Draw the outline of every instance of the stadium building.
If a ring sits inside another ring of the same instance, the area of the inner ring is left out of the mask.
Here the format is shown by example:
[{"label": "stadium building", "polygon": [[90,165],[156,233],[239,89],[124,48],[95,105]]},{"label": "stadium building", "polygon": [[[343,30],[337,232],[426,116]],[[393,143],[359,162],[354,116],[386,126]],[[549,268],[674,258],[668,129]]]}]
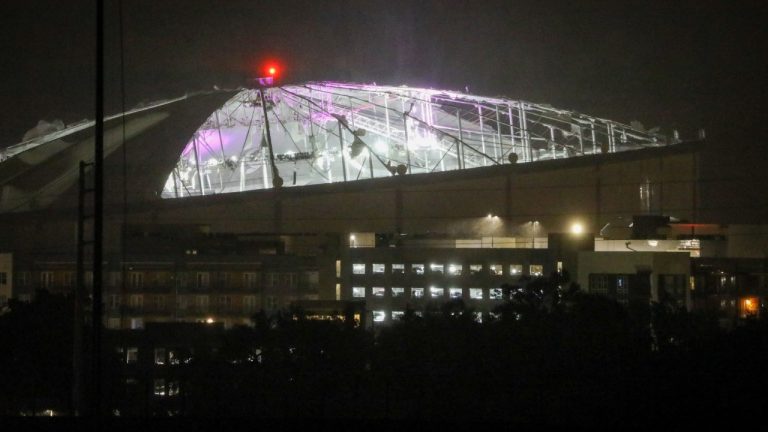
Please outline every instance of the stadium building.
[{"label": "stadium building", "polygon": [[[105,119],[105,323],[112,328],[142,328],[146,322],[222,321],[226,326],[247,322],[254,312],[298,305],[329,315],[354,303],[361,321],[375,323],[397,319],[408,307],[421,311],[455,298],[465,300],[482,320],[509,295],[500,286],[522,284],[531,278],[565,271],[587,291],[605,294],[625,303],[658,300],[665,295],[685,307],[713,308],[729,319],[759,314],[766,290],[768,230],[749,221],[766,220],[758,206],[735,213],[713,201],[712,190],[734,190],[734,202],[749,201],[749,185],[710,175],[706,168],[714,157],[700,138],[685,143],[634,122],[630,125],[528,101],[442,90],[330,82],[317,82],[269,88],[197,93],[140,107]],[[0,150],[0,294],[29,301],[37,288],[68,292],[74,288],[78,220],[85,216],[85,231],[90,228],[88,213],[78,214],[77,200],[92,181],[86,169],[81,188],[79,162],[93,160],[93,122],[83,121]]]}]

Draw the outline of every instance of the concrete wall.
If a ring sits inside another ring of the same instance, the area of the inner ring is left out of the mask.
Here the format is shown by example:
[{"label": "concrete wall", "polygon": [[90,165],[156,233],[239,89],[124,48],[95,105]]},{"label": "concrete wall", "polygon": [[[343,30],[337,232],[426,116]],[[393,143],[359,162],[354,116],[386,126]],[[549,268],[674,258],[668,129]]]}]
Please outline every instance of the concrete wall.
[{"label": "concrete wall", "polygon": [[[693,143],[661,148],[514,165],[506,165],[451,172],[402,176],[337,184],[308,186],[162,201],[133,214],[136,219],[163,224],[194,223],[210,225],[211,231],[304,232],[437,232],[474,237],[486,235],[514,235],[529,221],[539,220],[541,233],[565,231],[574,220],[580,221],[588,231],[596,232],[607,223],[641,213],[645,210],[640,198],[640,186],[650,181],[654,192],[652,210],[685,220],[695,219],[697,211],[696,182],[697,146]],[[488,214],[499,215],[498,219],[487,219]]]},{"label": "concrete wall", "polygon": [[727,231],[728,244],[726,256],[736,258],[768,258],[768,225],[730,225]]}]

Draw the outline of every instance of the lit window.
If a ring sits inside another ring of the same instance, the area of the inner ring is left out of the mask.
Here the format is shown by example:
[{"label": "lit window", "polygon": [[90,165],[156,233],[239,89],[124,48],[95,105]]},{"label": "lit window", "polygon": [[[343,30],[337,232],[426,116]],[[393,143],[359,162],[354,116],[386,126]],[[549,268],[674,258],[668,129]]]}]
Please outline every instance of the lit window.
[{"label": "lit window", "polygon": [[177,381],[170,381],[168,384],[168,396],[178,396],[179,394],[179,382]]},{"label": "lit window", "polygon": [[381,322],[385,321],[386,317],[386,312],[382,310],[376,310],[378,311],[373,311],[373,321],[376,322]]},{"label": "lit window", "polygon": [[381,287],[373,287],[372,290],[372,295],[375,297],[384,297],[385,295],[385,288]]},{"label": "lit window", "polygon": [[353,274],[365,274],[365,264],[363,263],[359,263],[357,264],[353,264]]},{"label": "lit window", "polygon": [[400,320],[404,318],[404,312],[402,311],[392,311],[392,319],[395,320]]},{"label": "lit window", "polygon": [[143,318],[131,318],[130,325],[131,325],[131,329],[136,330],[141,329],[144,327]]},{"label": "lit window", "polygon": [[627,280],[627,276],[621,275],[616,277],[616,300],[620,303],[627,304],[629,300],[629,293]]},{"label": "lit window", "polygon": [[482,271],[482,265],[478,264],[473,264],[469,266],[470,275],[476,275],[481,273]]},{"label": "lit window", "polygon": [[134,347],[128,347],[126,351],[126,363],[129,364],[133,364],[137,363],[138,359],[138,348]]},{"label": "lit window", "polygon": [[542,276],[543,274],[543,265],[535,265],[535,264],[529,266],[529,272],[531,276]]},{"label": "lit window", "polygon": [[463,297],[463,295],[462,288],[450,288],[449,291],[449,297],[452,299],[459,299]]},{"label": "lit window", "polygon": [[353,287],[352,290],[352,296],[355,298],[364,298],[365,296],[365,287]]},{"label": "lit window", "polygon": [[340,260],[336,260],[336,276],[337,278],[341,277],[341,262]]},{"label": "lit window", "polygon": [[414,298],[423,298],[424,296],[424,288],[411,288],[411,297]]},{"label": "lit window", "polygon": [[444,295],[444,289],[440,287],[430,287],[430,294],[432,298],[436,298],[443,297]]},{"label": "lit window", "polygon": [[522,275],[523,271],[523,266],[520,264],[513,264],[509,266],[509,274],[513,276],[515,276]]},{"label": "lit window", "polygon": [[155,365],[165,365],[166,361],[166,352],[165,348],[155,348],[154,353],[154,358]]},{"label": "lit window", "polygon": [[478,323],[482,323],[483,321],[482,316],[482,312],[474,312],[473,315],[474,321]]},{"label": "lit window", "polygon": [[160,397],[162,397],[166,395],[165,383],[165,379],[155,379],[154,382],[154,395]]},{"label": "lit window", "polygon": [[741,316],[744,318],[757,316],[760,304],[759,299],[755,297],[749,297],[741,300]]},{"label": "lit window", "polygon": [[444,272],[444,265],[440,264],[430,264],[430,272],[434,274],[443,274]]},{"label": "lit window", "polygon": [[168,353],[168,364],[171,365],[179,365],[180,363],[180,357],[177,351],[178,350],[169,350]]},{"label": "lit window", "polygon": [[424,264],[412,264],[411,267],[411,272],[414,274],[419,275],[423,275],[424,273]]},{"label": "lit window", "polygon": [[395,287],[391,288],[392,297],[400,297],[404,296],[405,292],[405,289],[401,287]]},{"label": "lit window", "polygon": [[502,299],[503,293],[501,288],[493,288],[489,290],[489,298],[492,300],[498,300]]},{"label": "lit window", "polygon": [[483,289],[481,288],[471,288],[469,289],[470,293],[470,298],[473,299],[482,300],[483,298]]},{"label": "lit window", "polygon": [[385,272],[385,264],[372,264],[372,273],[375,274],[384,274]]},{"label": "lit window", "polygon": [[449,264],[448,269],[448,274],[452,276],[458,276],[462,274],[463,266],[460,264]]},{"label": "lit window", "polygon": [[489,267],[489,274],[492,275],[498,276],[502,275],[503,269],[502,271],[502,266],[499,264],[490,264]]},{"label": "lit window", "polygon": [[392,273],[395,274],[404,274],[405,270],[405,265],[403,264],[392,264]]}]

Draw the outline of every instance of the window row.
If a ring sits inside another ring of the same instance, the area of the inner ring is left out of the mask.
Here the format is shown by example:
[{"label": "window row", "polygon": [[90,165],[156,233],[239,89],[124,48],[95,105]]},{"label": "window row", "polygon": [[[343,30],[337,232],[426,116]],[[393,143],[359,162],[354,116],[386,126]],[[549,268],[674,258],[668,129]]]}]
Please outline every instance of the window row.
[{"label": "window row", "polygon": [[164,378],[154,379],[153,393],[155,397],[173,397],[179,395],[180,391],[179,381],[172,380],[167,382]]},{"label": "window row", "polygon": [[396,298],[405,297],[407,293],[411,299],[419,299],[427,297],[432,298],[444,298],[459,299],[467,298],[477,300],[500,300],[504,298],[503,292],[503,288],[461,288],[455,287],[446,289],[442,287],[431,286],[428,290],[422,287],[412,287],[408,289],[401,287],[394,287],[390,288],[380,287],[372,287],[369,289],[365,287],[352,287],[352,298],[382,298],[389,297]]},{"label": "window row", "polygon": [[[405,311],[399,310],[394,310],[390,312],[386,310],[374,310],[372,313],[373,322],[378,323],[386,322],[389,318],[393,321],[402,320],[405,316]],[[482,323],[484,314],[483,312],[472,312],[472,316],[475,322]],[[500,319],[500,314],[490,312],[486,315],[494,319]],[[423,317],[423,311],[414,311],[414,315],[418,317]]]},{"label": "window row", "polygon": [[[147,296],[140,294],[132,294],[127,296],[128,302],[128,306],[135,309],[145,309],[164,310],[167,306],[167,302],[172,301],[172,297],[163,295],[151,295]],[[205,312],[210,306],[211,300],[211,296],[207,295],[195,295],[187,296],[178,294],[175,298],[175,308],[180,310],[191,309],[197,309]],[[251,295],[246,295],[241,297],[240,305],[236,305],[245,312],[256,312],[260,307],[260,302],[257,296]],[[233,308],[233,300],[231,296],[225,295],[214,296],[214,300],[217,307],[221,309],[229,309]],[[106,303],[107,310],[118,310],[122,304],[122,299],[120,295],[108,295]],[[148,304],[145,305],[145,297],[148,297]]]},{"label": "window row", "polygon": [[[191,363],[192,357],[192,348],[154,348],[153,353],[153,363],[157,366],[163,366],[167,365],[174,366]],[[123,348],[121,347],[116,349],[119,356],[124,359],[125,364],[137,364],[139,360],[139,351],[138,347],[131,347]]]},{"label": "window row", "polygon": [[[473,264],[469,265],[455,264],[429,264],[428,266],[424,264],[391,264],[391,274],[395,275],[400,274],[405,274],[407,269],[411,275],[424,275],[426,270],[429,269],[429,274],[438,275],[446,274],[450,276],[459,276],[467,274],[472,275],[477,275],[485,273],[496,276],[508,275],[509,276],[519,276],[524,274],[524,266],[521,264],[511,264],[507,266],[507,272],[504,273],[504,265],[500,264],[488,264],[484,272],[482,264]],[[352,273],[356,275],[363,275],[368,274],[366,263],[352,263]],[[535,276],[543,276],[543,265],[537,264],[532,264],[528,266],[528,275]],[[387,265],[382,263],[374,263],[370,265],[370,274],[385,274]]]},{"label": "window row", "polygon": [[[295,288],[298,284],[299,274],[286,272],[270,272],[262,274],[251,272],[236,273],[232,272],[184,272],[178,273],[159,271],[153,272],[129,271],[124,274],[126,286],[133,289],[139,289],[150,286],[161,286],[174,285],[180,288],[191,288],[206,289],[212,286],[221,287],[241,287],[247,289],[256,289],[262,286],[268,287]],[[20,286],[27,286],[34,282],[42,288],[52,288],[57,286],[72,287],[76,286],[76,273],[72,271],[42,271],[37,274],[36,279],[30,278],[30,272],[24,271],[16,273],[16,283]],[[105,280],[109,286],[118,287],[123,285],[123,272],[106,272]],[[311,285],[318,282],[318,272],[311,271],[302,273],[302,279]],[[92,286],[94,274],[90,271],[86,271],[84,275],[84,285]]]}]

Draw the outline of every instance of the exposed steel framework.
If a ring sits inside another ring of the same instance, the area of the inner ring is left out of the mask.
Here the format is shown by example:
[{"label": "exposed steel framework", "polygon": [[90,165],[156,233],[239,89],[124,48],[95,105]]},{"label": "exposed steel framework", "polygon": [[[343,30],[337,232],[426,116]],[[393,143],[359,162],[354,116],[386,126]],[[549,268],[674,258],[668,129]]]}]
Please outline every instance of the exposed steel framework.
[{"label": "exposed steel framework", "polygon": [[[304,84],[258,89],[241,89],[217,110],[192,134],[175,163],[171,162],[179,142],[155,150],[171,158],[158,184],[163,198],[178,198],[272,188],[276,185],[287,187],[466,169],[495,165],[567,158],[667,145],[676,142],[654,132],[608,120],[540,104],[500,97],[485,97],[456,91],[334,82],[312,82]],[[46,205],[75,181],[76,165],[50,164],[55,159],[92,161],[92,156],[86,152],[87,137],[95,122],[84,121],[0,150],[0,212],[18,211]],[[138,136],[165,118],[165,112],[192,100],[188,96],[160,102],[109,117],[105,121],[126,119],[130,137]],[[112,135],[105,145],[105,156],[122,146],[122,140]],[[45,179],[31,179],[44,164],[57,172],[45,172]],[[147,160],[136,160],[130,175],[136,175]]]},{"label": "exposed steel framework", "polygon": [[[613,121],[545,105],[499,97],[485,97],[454,91],[334,82],[312,82],[264,89],[263,96],[258,89],[244,89],[214,112],[190,139],[164,188],[163,197],[170,198],[236,192],[282,186],[294,186],[351,181],[361,179],[465,169],[501,164],[520,163],[623,151],[669,144],[667,137]],[[268,151],[271,137],[273,152]]]}]

